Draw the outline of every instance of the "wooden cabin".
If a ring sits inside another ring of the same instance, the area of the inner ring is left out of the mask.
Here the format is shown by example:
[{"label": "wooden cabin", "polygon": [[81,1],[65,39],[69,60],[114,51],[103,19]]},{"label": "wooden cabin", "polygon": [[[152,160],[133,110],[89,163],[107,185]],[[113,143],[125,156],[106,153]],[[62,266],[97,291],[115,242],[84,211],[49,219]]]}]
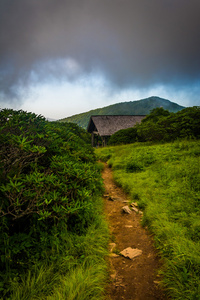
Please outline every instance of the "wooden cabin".
[{"label": "wooden cabin", "polygon": [[116,132],[122,129],[125,129],[130,128],[141,122],[145,117],[144,115],[97,115],[95,116],[91,116],[89,122],[87,130],[91,134],[92,144],[93,147],[97,145],[96,138],[94,137],[101,137],[103,146],[106,146],[109,137]]}]

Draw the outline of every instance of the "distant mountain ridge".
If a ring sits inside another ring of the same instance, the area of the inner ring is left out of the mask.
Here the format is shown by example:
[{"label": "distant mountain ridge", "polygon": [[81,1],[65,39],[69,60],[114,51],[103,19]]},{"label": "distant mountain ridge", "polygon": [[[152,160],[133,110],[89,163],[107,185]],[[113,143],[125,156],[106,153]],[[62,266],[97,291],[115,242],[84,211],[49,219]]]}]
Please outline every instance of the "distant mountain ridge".
[{"label": "distant mountain ridge", "polygon": [[134,101],[124,102],[118,103],[101,108],[95,109],[84,113],[78,114],[59,120],[61,122],[70,122],[78,124],[81,128],[87,129],[88,124],[89,120],[92,115],[145,115],[149,114],[151,110],[158,107],[162,107],[167,110],[171,112],[177,112],[181,110],[186,107],[184,107],[179,105],[166,99],[161,98],[156,96],[152,96],[152,97]]}]

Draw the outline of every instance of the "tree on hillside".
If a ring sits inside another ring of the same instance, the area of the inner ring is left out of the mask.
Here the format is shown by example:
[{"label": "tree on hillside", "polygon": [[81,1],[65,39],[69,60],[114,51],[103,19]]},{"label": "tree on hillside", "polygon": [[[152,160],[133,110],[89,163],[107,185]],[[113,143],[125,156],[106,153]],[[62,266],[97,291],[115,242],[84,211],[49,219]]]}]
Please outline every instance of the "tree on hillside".
[{"label": "tree on hillside", "polygon": [[165,117],[170,115],[170,112],[169,111],[164,109],[161,107],[153,109],[149,112],[151,113],[147,115],[142,121],[142,123],[148,122],[149,121],[153,121],[155,124],[160,118],[160,117],[164,116]]},{"label": "tree on hillside", "polygon": [[140,141],[172,141],[178,138],[200,138],[200,107],[190,107],[182,110],[176,113],[169,113],[160,108],[152,111],[137,127],[137,131]]}]

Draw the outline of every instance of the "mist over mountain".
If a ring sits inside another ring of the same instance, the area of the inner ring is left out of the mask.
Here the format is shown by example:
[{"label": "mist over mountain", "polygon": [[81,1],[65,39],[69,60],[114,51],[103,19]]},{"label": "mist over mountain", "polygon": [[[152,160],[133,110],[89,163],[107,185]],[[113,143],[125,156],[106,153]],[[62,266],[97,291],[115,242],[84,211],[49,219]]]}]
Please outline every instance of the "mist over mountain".
[{"label": "mist over mountain", "polygon": [[80,126],[85,129],[87,128],[89,120],[92,115],[145,115],[149,114],[151,110],[158,107],[162,107],[170,112],[177,112],[181,110],[186,107],[177,104],[166,99],[161,98],[156,96],[151,97],[135,101],[133,101],[118,103],[101,108],[95,109],[84,113],[78,114],[59,120],[61,122],[70,122],[78,124]]}]

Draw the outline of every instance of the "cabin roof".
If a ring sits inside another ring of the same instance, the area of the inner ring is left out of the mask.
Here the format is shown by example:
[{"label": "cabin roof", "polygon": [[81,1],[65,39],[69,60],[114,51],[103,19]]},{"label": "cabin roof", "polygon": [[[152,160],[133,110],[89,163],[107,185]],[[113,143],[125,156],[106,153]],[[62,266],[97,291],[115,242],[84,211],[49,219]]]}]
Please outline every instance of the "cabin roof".
[{"label": "cabin roof", "polygon": [[144,120],[145,116],[146,115],[94,115],[96,116],[91,116],[89,122],[87,130],[89,133],[96,132],[101,136],[110,136],[119,130],[133,127],[136,123],[140,123],[143,118]]}]

